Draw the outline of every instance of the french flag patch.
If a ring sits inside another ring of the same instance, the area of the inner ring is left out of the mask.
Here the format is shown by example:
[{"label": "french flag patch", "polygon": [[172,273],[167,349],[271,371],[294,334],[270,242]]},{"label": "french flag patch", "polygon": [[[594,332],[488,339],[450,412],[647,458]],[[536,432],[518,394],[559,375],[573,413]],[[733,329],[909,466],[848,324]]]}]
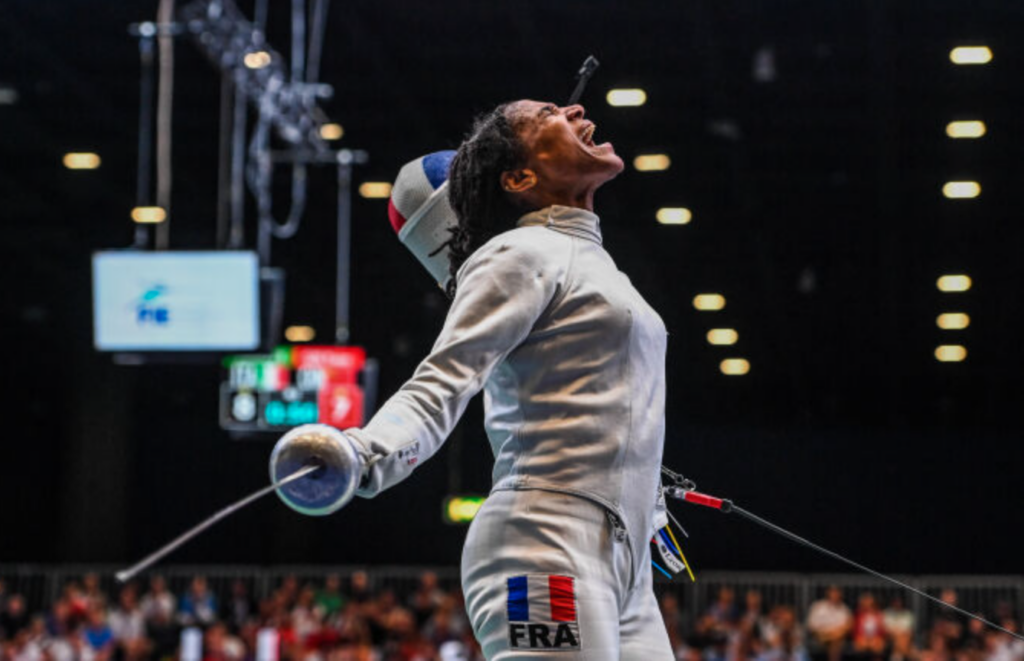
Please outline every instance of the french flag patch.
[{"label": "french flag patch", "polygon": [[507,612],[509,623],[509,647],[514,649],[552,650],[581,650],[578,621],[575,579],[571,576],[559,575],[531,574],[508,577],[507,582]]}]

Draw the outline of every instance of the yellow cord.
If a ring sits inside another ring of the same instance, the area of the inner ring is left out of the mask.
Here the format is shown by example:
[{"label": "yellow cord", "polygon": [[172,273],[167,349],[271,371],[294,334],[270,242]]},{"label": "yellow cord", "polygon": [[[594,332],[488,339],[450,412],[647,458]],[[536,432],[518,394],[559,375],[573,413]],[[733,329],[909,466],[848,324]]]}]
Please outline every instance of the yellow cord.
[{"label": "yellow cord", "polygon": [[697,582],[691,569],[690,564],[683,553],[682,548],[674,536],[670,525],[666,525],[665,528],[667,531],[682,559],[685,567],[690,577],[692,582]]}]

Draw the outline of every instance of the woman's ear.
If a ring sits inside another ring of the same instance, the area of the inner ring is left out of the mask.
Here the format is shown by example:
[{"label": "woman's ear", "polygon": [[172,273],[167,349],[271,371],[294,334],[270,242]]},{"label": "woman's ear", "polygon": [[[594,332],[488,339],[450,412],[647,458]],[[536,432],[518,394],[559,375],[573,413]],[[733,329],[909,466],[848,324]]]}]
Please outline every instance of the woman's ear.
[{"label": "woman's ear", "polygon": [[501,176],[501,183],[504,190],[511,193],[522,193],[536,186],[538,181],[536,173],[529,169],[521,169],[519,170],[503,172]]}]

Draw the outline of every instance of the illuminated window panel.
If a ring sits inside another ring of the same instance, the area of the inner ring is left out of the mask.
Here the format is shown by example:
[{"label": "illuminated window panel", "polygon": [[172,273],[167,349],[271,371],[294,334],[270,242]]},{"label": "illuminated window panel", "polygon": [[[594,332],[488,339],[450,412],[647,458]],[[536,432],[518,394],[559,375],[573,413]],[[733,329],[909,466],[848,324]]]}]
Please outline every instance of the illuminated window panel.
[{"label": "illuminated window panel", "polygon": [[735,329],[727,328],[718,328],[709,330],[706,337],[709,344],[716,345],[733,345],[737,343],[738,339],[738,333]]},{"label": "illuminated window panel", "polygon": [[671,160],[669,156],[665,154],[642,154],[635,157],[633,163],[635,169],[642,172],[663,171],[668,169],[671,165]]},{"label": "illuminated window panel", "polygon": [[936,323],[939,328],[945,330],[961,330],[967,328],[970,324],[970,317],[965,313],[953,312],[955,313],[943,313],[936,318]]},{"label": "illuminated window panel", "polygon": [[954,275],[943,275],[937,281],[937,286],[940,291],[945,292],[966,292],[972,287],[972,281],[969,276],[960,274]]},{"label": "illuminated window panel", "polygon": [[694,308],[700,311],[717,311],[723,309],[727,303],[723,295],[715,293],[705,293],[696,295],[693,301]]},{"label": "illuminated window panel", "polygon": [[609,105],[616,107],[636,107],[644,105],[647,99],[646,93],[643,89],[635,88],[630,88],[626,89],[612,89],[607,92],[606,99]]},{"label": "illuminated window panel", "polygon": [[962,46],[954,48],[950,52],[950,59],[954,64],[961,65],[981,65],[989,63],[993,58],[992,50],[986,46]]},{"label": "illuminated window panel", "polygon": [[692,219],[692,212],[686,208],[660,208],[656,214],[656,219],[660,224],[669,225],[684,225],[690,223]]},{"label": "illuminated window panel", "polygon": [[89,170],[96,169],[101,165],[101,160],[98,154],[89,152],[82,152],[78,153],[66,153],[63,158],[63,163],[66,168],[74,170]]},{"label": "illuminated window panel", "polygon": [[724,375],[733,376],[738,376],[747,374],[750,370],[750,363],[746,359],[740,358],[729,358],[720,362],[720,370]]},{"label": "illuminated window panel", "polygon": [[972,139],[979,138],[985,135],[987,131],[986,125],[983,121],[975,120],[965,120],[963,121],[955,121],[947,123],[946,132],[947,136],[954,139]]},{"label": "illuminated window panel", "polygon": [[961,362],[965,360],[967,356],[967,349],[961,345],[942,345],[936,348],[935,353],[936,359],[941,362]]},{"label": "illuminated window panel", "polygon": [[359,192],[362,197],[372,199],[388,198],[391,193],[392,185],[387,182],[365,182],[359,186]]},{"label": "illuminated window panel", "polygon": [[979,183],[975,181],[949,181],[943,187],[942,192],[945,197],[951,199],[969,199],[978,197],[981,192],[981,187]]},{"label": "illuminated window panel", "polygon": [[149,224],[160,223],[166,220],[166,211],[162,207],[154,206],[149,207],[136,207],[131,210],[131,218],[137,223]]}]

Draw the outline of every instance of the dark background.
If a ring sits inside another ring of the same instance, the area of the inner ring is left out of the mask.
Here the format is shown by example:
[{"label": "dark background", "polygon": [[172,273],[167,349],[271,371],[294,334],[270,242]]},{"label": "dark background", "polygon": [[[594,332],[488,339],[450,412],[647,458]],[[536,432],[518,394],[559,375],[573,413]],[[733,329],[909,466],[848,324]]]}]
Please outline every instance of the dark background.
[{"label": "dark background", "polygon": [[[881,570],[912,573],[1020,573],[1021,476],[1021,221],[1024,9],[1013,2],[742,2],[374,2],[332,2],[322,69],[336,96],[323,107],[347,132],[340,145],[369,150],[372,162],[356,171],[357,180],[391,180],[404,162],[430,151],[457,146],[473,115],[508,99],[527,97],[565,102],[580,61],[593,52],[603,63],[582,102],[628,164],[636,153],[655,150],[671,154],[672,168],[659,174],[627,171],[598,194],[607,249],[666,321],[670,335],[667,464],[695,479],[700,486]],[[156,2],[6,1],[0,4],[0,83],[17,90],[17,104],[0,106],[0,187],[4,433],[0,448],[0,562],[126,562],[142,555],[229,501],[265,483],[270,442],[232,442],[217,426],[218,384],[224,375],[215,364],[122,367],[92,350],[90,253],[129,245],[132,240],[139,71],[137,42],[127,34],[127,23],[155,18]],[[230,519],[172,558],[176,562],[456,564],[464,530],[441,525],[441,500],[449,492],[487,492],[491,460],[476,402],[447,446],[401,487],[323,520],[302,518],[271,498]],[[432,344],[447,307],[436,287],[394,238],[383,201],[354,198],[353,339],[380,360],[383,396],[399,387]],[[214,241],[219,77],[187,38],[176,44],[173,249],[212,248]],[[331,171],[316,171],[309,213],[297,238],[274,244],[274,263],[288,270],[286,324],[312,324],[321,338],[331,337],[334,309],[334,185]],[[832,570],[840,567],[737,519],[680,505],[673,508],[692,536],[685,550],[697,568]],[[984,67],[954,67],[947,58],[950,47],[987,43],[996,57]],[[614,86],[643,86],[649,103],[636,109],[610,108],[602,97]],[[948,140],[943,127],[959,118],[985,120],[989,134],[980,140]],[[268,37],[280,52],[288,51],[287,3],[272,1]],[[945,180],[980,180],[984,191],[977,200],[947,201],[939,192]],[[75,150],[99,152],[104,164],[97,171],[66,171],[60,157]],[[653,215],[660,206],[689,206],[695,218],[688,226],[658,226]],[[949,272],[970,273],[975,285],[967,294],[938,293],[935,278]],[[718,313],[697,313],[689,301],[702,290],[723,292],[729,305]],[[943,365],[932,357],[936,345],[952,341],[968,346],[967,362]],[[710,347],[703,334],[719,325],[738,328],[741,342],[734,348]],[[968,311],[973,322],[966,331],[940,331],[934,318],[943,311]],[[761,83],[752,76],[754,56],[765,48],[774,54],[777,78]],[[724,377],[717,364],[726,355],[743,355],[753,363],[749,376]]]}]

